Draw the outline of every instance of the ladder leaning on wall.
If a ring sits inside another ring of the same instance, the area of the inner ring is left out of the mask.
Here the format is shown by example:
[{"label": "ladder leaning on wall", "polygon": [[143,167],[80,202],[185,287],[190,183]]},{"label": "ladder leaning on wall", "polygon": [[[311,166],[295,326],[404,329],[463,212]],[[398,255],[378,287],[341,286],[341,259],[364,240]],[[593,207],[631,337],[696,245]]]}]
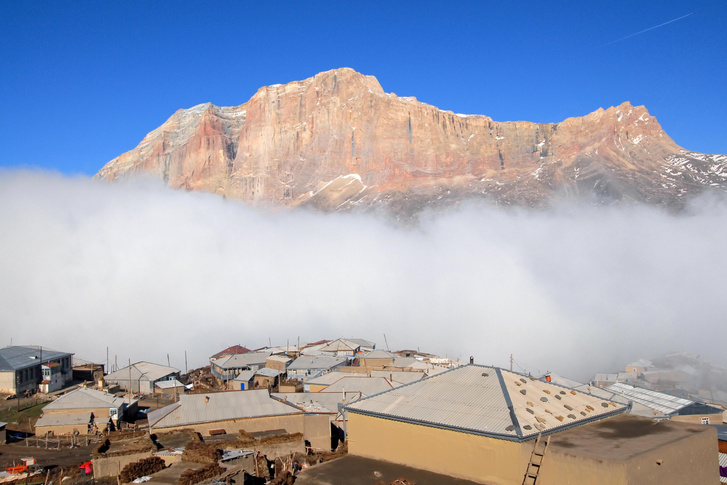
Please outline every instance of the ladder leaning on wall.
[{"label": "ladder leaning on wall", "polygon": [[548,436],[544,441],[541,434],[538,434],[532,451],[530,460],[527,467],[523,482],[523,485],[536,485],[541,467],[543,462],[544,456],[549,444],[550,436]]}]

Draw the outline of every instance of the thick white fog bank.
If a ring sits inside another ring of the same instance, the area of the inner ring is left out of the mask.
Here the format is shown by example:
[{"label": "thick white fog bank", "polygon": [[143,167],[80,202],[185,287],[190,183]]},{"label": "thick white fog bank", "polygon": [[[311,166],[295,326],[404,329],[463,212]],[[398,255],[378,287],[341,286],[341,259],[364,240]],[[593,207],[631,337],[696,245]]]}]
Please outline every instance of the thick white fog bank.
[{"label": "thick white fog bank", "polygon": [[73,352],[80,358],[106,363],[107,346],[111,362],[150,361],[183,367],[186,350],[190,368],[204,365],[209,355],[236,343],[252,348],[343,336],[367,338],[384,348],[384,332],[392,349],[408,348],[508,367],[511,352],[520,368],[534,373],[549,370],[584,380],[596,372],[617,370],[628,361],[675,349],[697,353],[719,365],[725,365],[720,336],[727,308],[724,292],[727,269],[727,205],[715,199],[701,199],[682,215],[670,215],[657,208],[566,206],[547,212],[507,210],[477,205],[425,218],[417,228],[402,228],[374,216],[314,213],[306,211],[263,212],[213,195],[173,191],[151,182],[119,185],[32,171],[0,171],[0,345],[33,344]]}]

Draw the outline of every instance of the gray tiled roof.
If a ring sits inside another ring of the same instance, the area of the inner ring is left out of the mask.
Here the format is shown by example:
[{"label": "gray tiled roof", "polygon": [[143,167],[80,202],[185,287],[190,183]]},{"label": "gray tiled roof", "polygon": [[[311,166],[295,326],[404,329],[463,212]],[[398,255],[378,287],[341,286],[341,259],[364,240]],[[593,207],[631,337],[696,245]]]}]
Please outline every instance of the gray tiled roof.
[{"label": "gray tiled roof", "polygon": [[520,441],[533,438],[540,432],[547,433],[581,424],[625,411],[626,406],[553,384],[529,378],[516,373],[497,368],[475,365],[467,365],[365,398],[347,407],[349,412],[363,414],[506,439]]},{"label": "gray tiled roof", "polygon": [[148,413],[148,421],[151,427],[160,428],[190,425],[200,423],[213,422],[257,417],[301,414],[300,410],[290,405],[278,401],[270,397],[267,390],[251,390],[247,391],[231,391],[215,393],[186,395],[179,396],[181,401]]},{"label": "gray tiled roof", "polygon": [[53,350],[37,346],[11,346],[0,349],[0,371],[13,371],[28,368],[40,364],[42,359],[43,363],[50,361],[72,356],[72,354]]}]

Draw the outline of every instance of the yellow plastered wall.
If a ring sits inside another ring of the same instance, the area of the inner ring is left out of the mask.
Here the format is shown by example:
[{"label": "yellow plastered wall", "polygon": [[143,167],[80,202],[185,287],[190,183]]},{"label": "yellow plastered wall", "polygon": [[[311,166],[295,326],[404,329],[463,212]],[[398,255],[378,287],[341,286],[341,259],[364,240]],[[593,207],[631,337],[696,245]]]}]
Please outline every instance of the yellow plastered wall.
[{"label": "yellow plastered wall", "polygon": [[437,473],[493,485],[521,485],[533,446],[533,441],[522,444],[515,442],[459,432],[362,415],[349,411],[348,430],[348,448],[350,454],[401,464]]}]

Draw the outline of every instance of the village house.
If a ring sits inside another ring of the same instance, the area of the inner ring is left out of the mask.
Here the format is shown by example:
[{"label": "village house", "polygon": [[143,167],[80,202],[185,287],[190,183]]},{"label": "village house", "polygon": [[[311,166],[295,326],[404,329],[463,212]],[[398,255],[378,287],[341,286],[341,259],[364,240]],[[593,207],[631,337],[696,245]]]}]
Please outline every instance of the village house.
[{"label": "village house", "polygon": [[137,401],[122,398],[97,390],[81,387],[59,397],[54,401],[43,408],[42,413],[35,426],[35,432],[36,436],[55,435],[88,434],[119,429],[119,423],[127,414],[135,414],[137,409]]},{"label": "village house", "polygon": [[210,365],[212,374],[223,381],[229,381],[234,379],[241,371],[248,370],[257,370],[265,366],[267,358],[272,354],[266,351],[260,352],[252,352],[241,354],[236,354],[222,357],[218,359],[210,359]]},{"label": "village house", "polygon": [[396,357],[394,354],[380,349],[364,353],[359,359],[359,365],[362,367],[379,367],[392,366]]},{"label": "village house", "polygon": [[305,380],[310,377],[316,377],[328,372],[332,371],[341,366],[347,364],[347,359],[343,357],[324,355],[311,356],[303,355],[292,362],[287,369],[289,378]]},{"label": "village house", "polygon": [[265,389],[277,391],[280,381],[280,372],[274,369],[265,367],[255,371],[253,379],[253,389]]},{"label": "village house", "polygon": [[716,431],[707,426],[668,422],[657,423],[637,416],[623,415],[628,406],[499,368],[469,364],[348,404],[348,446],[350,455],[396,463],[481,483],[501,485],[518,485],[529,483],[552,485],[589,483],[597,485],[714,483],[717,479]]},{"label": "village house", "polygon": [[238,344],[239,345],[234,345],[223,350],[217,353],[210,357],[210,360],[218,359],[224,357],[228,357],[234,355],[243,354],[251,352],[251,350]]},{"label": "village house", "polygon": [[110,386],[118,385],[122,390],[136,394],[145,394],[150,395],[154,393],[156,383],[162,381],[179,379],[180,375],[180,370],[173,367],[165,366],[144,361],[141,361],[130,365],[107,375],[105,378],[106,383]]},{"label": "village house", "polygon": [[361,344],[347,339],[339,338],[339,339],[329,342],[318,349],[318,353],[322,354],[336,356],[342,356],[351,359],[355,358],[357,354],[361,351]]},{"label": "village house", "polygon": [[180,381],[176,379],[172,379],[166,380],[159,381],[155,383],[154,393],[155,395],[174,396],[178,396],[186,391],[186,386]]},{"label": "village house", "polygon": [[252,370],[246,370],[240,372],[235,378],[227,383],[227,389],[232,390],[248,390],[253,389],[255,375],[256,371]]},{"label": "village house", "polygon": [[265,363],[265,367],[271,369],[277,370],[281,375],[281,377],[287,376],[287,371],[288,367],[294,360],[286,355],[272,355],[266,359]]},{"label": "village house", "polygon": [[41,347],[31,346],[11,346],[0,349],[0,393],[16,394],[33,393],[40,391],[48,392],[60,389],[68,384],[72,378],[72,369],[71,365],[72,353],[61,352]]},{"label": "village house", "polygon": [[72,380],[79,381],[90,382],[99,387],[103,387],[104,368],[104,364],[98,364],[78,358],[74,355],[72,359]]},{"label": "village house", "polygon": [[148,413],[148,420],[151,433],[186,429],[190,429],[204,436],[224,434],[235,434],[242,430],[253,435],[275,431],[283,431],[290,434],[301,433],[314,449],[330,450],[331,438],[329,417],[325,415],[308,415],[296,407],[271,397],[267,390],[251,390],[247,391],[229,391],[216,393],[183,395],[178,402]]}]

